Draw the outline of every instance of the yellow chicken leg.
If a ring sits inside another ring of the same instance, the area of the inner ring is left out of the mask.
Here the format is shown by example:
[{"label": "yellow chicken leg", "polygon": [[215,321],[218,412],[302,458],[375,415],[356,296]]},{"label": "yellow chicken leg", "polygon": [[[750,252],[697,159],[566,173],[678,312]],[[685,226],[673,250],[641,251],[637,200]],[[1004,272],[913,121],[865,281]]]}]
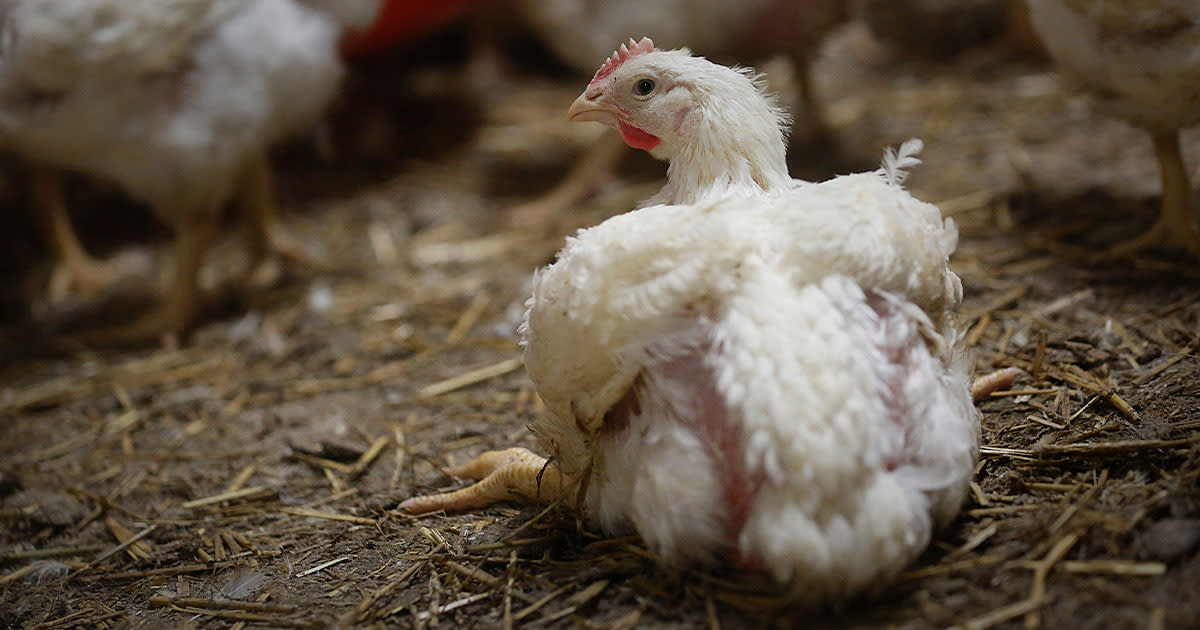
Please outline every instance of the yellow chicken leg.
[{"label": "yellow chicken leg", "polygon": [[91,296],[101,292],[122,278],[149,267],[145,257],[133,256],[118,256],[108,260],[99,260],[91,256],[80,242],[70,222],[63,196],[63,185],[61,175],[55,171],[35,167],[31,175],[33,199],[38,217],[55,257],[55,263],[47,291],[50,302],[62,302],[72,295]]},{"label": "yellow chicken leg", "polygon": [[311,267],[319,266],[319,256],[314,253],[302,242],[286,230],[279,219],[278,206],[275,196],[273,169],[266,154],[260,154],[253,159],[242,176],[238,191],[238,206],[245,214],[245,223],[249,245],[249,264],[247,270],[248,275],[271,255],[275,253],[290,263]]},{"label": "yellow chicken leg", "polygon": [[128,324],[96,330],[83,334],[80,339],[84,344],[107,345],[151,341],[169,335],[179,335],[187,331],[194,322],[201,305],[201,293],[199,285],[199,273],[205,254],[215,235],[217,228],[215,217],[205,217],[176,225],[175,257],[171,283],[162,301],[150,311]]},{"label": "yellow chicken leg", "polygon": [[1189,181],[1183,162],[1178,131],[1152,133],[1157,158],[1159,163],[1162,186],[1162,208],[1159,216],[1153,225],[1144,233],[1131,239],[1117,243],[1110,250],[1110,256],[1117,257],[1128,255],[1145,248],[1154,246],[1182,248],[1200,256],[1200,233],[1195,225],[1190,201],[1191,193]]},{"label": "yellow chicken leg", "polygon": [[464,465],[446,469],[446,473],[452,476],[480,480],[473,485],[457,490],[440,494],[411,498],[400,503],[399,507],[411,513],[420,514],[441,510],[454,511],[484,507],[493,503],[516,498],[531,502],[549,503],[558,498],[562,490],[562,477],[555,465],[524,448],[511,448],[500,451],[487,451]]},{"label": "yellow chicken leg", "polygon": [[[559,498],[563,491],[562,477],[557,467],[546,459],[524,448],[511,448],[506,450],[488,451],[463,465],[446,469],[446,473],[453,477],[479,480],[471,486],[444,493],[407,499],[399,504],[400,508],[410,513],[421,514],[437,511],[456,511],[481,508],[500,501],[516,499],[528,502],[549,503]],[[973,398],[976,402],[987,397],[991,392],[1010,387],[1021,371],[1016,368],[1006,368],[985,375],[976,380],[972,387]]]}]

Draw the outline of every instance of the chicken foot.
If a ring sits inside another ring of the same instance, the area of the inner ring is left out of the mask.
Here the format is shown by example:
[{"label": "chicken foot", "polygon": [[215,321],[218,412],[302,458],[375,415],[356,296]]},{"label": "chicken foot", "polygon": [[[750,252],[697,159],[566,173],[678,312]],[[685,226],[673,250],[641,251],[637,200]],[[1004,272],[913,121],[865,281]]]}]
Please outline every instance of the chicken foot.
[{"label": "chicken foot", "polygon": [[[554,463],[524,448],[511,448],[504,450],[488,451],[463,465],[446,469],[445,473],[453,477],[479,480],[473,485],[446,493],[410,498],[400,503],[398,507],[414,514],[423,514],[436,511],[458,511],[485,507],[496,502],[512,499],[548,504],[562,496],[562,475]],[[1021,371],[1016,368],[1005,368],[980,377],[972,384],[972,395],[975,402],[985,399],[991,392],[1010,387]]]},{"label": "chicken foot", "polygon": [[1011,367],[993,371],[978,378],[973,382],[971,390],[973,402],[977,403],[989,397],[992,392],[1003,390],[1011,387],[1015,380],[1023,372],[1018,368]]},{"label": "chicken foot", "polygon": [[78,340],[86,345],[108,345],[144,342],[171,336],[181,335],[191,327],[200,309],[202,298],[199,282],[199,273],[206,252],[215,236],[217,229],[216,216],[202,215],[175,225],[176,237],[172,280],[164,297],[154,308],[127,324],[83,333]]},{"label": "chicken foot", "polygon": [[484,507],[495,502],[517,498],[530,502],[550,503],[560,497],[562,490],[562,477],[557,467],[546,459],[523,448],[511,448],[506,450],[488,451],[463,465],[446,469],[448,476],[478,480],[474,485],[457,490],[440,494],[410,498],[399,504],[400,508],[416,515],[440,510],[455,511]]},{"label": "chicken foot", "polygon": [[90,255],[79,240],[68,215],[63,194],[63,184],[61,174],[56,171],[36,167],[31,175],[31,185],[36,214],[52,249],[55,260],[47,291],[50,302],[59,303],[72,296],[90,296],[100,293],[124,277],[134,274],[148,267],[148,261],[142,256],[129,256],[119,255],[109,260],[100,260]]},{"label": "chicken foot", "polygon": [[320,267],[319,256],[314,253],[301,241],[285,229],[280,219],[277,200],[275,196],[273,168],[267,155],[263,153],[253,158],[242,176],[237,193],[237,204],[244,214],[244,222],[249,251],[249,261],[246,270],[246,282],[271,255],[277,255],[289,263],[309,267]]},{"label": "chicken foot", "polygon": [[1149,247],[1174,247],[1188,250],[1195,255],[1200,255],[1200,232],[1195,225],[1190,199],[1191,195],[1190,183],[1183,162],[1178,131],[1152,133],[1157,158],[1159,163],[1162,186],[1162,208],[1156,221],[1147,231],[1135,237],[1113,245],[1106,257],[1121,257]]}]

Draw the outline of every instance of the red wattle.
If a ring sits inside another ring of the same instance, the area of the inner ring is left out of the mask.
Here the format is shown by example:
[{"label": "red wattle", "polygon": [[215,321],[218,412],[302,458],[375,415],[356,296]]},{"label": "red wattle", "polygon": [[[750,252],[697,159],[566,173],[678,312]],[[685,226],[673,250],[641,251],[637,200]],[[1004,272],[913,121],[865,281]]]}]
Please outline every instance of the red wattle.
[{"label": "red wattle", "polygon": [[659,138],[646,132],[623,121],[618,121],[618,128],[623,140],[630,146],[634,148],[649,151],[656,147],[660,142]]}]

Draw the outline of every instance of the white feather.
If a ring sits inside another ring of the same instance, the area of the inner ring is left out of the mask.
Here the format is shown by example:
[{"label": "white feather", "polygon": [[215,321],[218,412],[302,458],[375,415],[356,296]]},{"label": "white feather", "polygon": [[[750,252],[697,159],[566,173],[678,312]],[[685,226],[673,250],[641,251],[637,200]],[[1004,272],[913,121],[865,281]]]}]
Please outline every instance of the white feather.
[{"label": "white feather", "polygon": [[[687,146],[673,148],[670,181],[655,203],[582,231],[568,240],[556,263],[537,273],[522,332],[527,368],[550,412],[531,427],[569,481],[586,490],[583,504],[589,517],[607,532],[635,530],[668,562],[728,561],[759,566],[803,599],[841,599],[892,578],[927,546],[935,526],[947,522],[961,503],[977,454],[978,416],[970,400],[965,362],[956,359],[953,311],[962,298],[961,282],[947,265],[958,234],[934,206],[914,199],[901,185],[922,147],[915,139],[886,154],[880,170],[810,184],[786,179],[779,118],[748,76],[678,52],[652,52],[625,62],[677,74],[715,119]],[[742,170],[771,176],[744,178]]]}]

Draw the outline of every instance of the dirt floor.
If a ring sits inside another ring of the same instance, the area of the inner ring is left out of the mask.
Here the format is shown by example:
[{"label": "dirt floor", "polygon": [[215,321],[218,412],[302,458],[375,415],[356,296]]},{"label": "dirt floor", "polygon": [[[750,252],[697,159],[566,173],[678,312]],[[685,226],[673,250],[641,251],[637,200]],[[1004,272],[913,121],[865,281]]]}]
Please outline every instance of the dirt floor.
[{"label": "dirt floor", "polygon": [[[1087,262],[1087,255],[1151,222],[1157,206],[1158,174],[1147,135],[1091,111],[1086,101],[1064,93],[1050,66],[1038,62],[972,58],[948,64],[898,60],[854,25],[830,41],[816,68],[834,143],[792,146],[793,173],[811,179],[874,167],[884,147],[919,135],[927,147],[910,188],[957,219],[963,236],[954,264],[966,287],[964,314],[978,372],[1015,365],[1027,371],[1014,388],[983,402],[983,447],[976,482],[962,514],[895,585],[836,610],[793,609],[752,576],[662,568],[636,539],[603,539],[564,514],[510,504],[465,514],[413,518],[394,509],[401,499],[455,485],[440,470],[488,449],[533,443],[525,427],[542,409],[520,365],[515,333],[533,269],[550,261],[567,233],[629,208],[656,189],[664,167],[644,157],[630,161],[622,181],[544,230],[505,228],[502,211],[544,189],[601,129],[565,123],[563,112],[587,79],[525,70],[479,99],[460,88],[461,65],[410,65],[358,75],[333,118],[321,155],[308,144],[283,152],[278,163],[291,229],[324,254],[329,270],[288,270],[280,280],[225,301],[177,348],[37,354],[39,324],[9,323],[0,393],[0,626],[28,628],[459,627],[1200,628],[1200,275],[1194,262],[1153,252],[1125,261]],[[102,189],[82,195],[81,221],[102,227],[142,215]],[[167,242],[141,228],[141,248],[162,259]],[[239,252],[232,229],[215,260],[236,262]],[[1185,136],[1189,164],[1200,165],[1200,135]],[[111,226],[103,246],[119,245],[126,232]]]}]

